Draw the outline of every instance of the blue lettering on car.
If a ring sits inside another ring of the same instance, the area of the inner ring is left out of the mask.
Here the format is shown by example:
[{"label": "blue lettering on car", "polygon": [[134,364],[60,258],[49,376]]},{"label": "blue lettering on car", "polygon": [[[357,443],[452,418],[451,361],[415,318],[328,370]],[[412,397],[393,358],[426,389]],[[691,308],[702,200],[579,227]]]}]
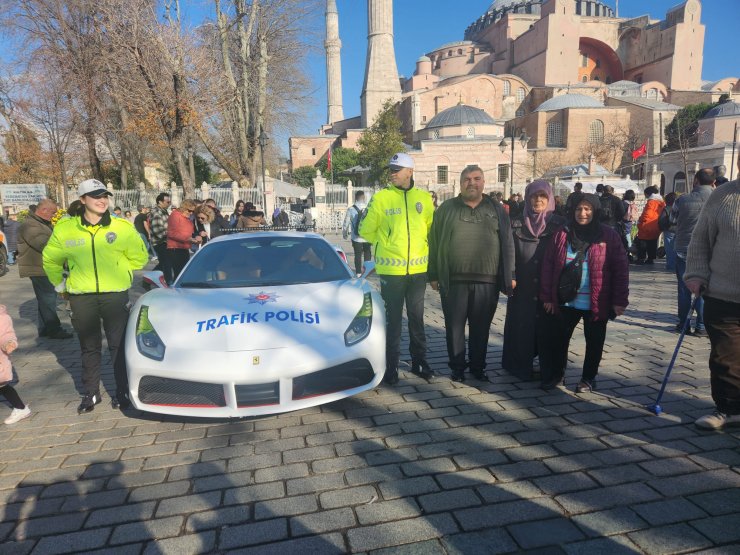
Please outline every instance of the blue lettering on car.
[{"label": "blue lettering on car", "polygon": [[200,333],[217,329],[223,326],[228,326],[240,324],[258,323],[261,321],[268,322],[272,320],[279,322],[287,322],[289,321],[309,325],[320,324],[320,317],[319,312],[305,312],[302,310],[285,310],[276,312],[270,311],[264,312],[260,321],[260,313],[256,312],[243,312],[239,313],[222,315],[218,317],[196,322],[196,333]]}]

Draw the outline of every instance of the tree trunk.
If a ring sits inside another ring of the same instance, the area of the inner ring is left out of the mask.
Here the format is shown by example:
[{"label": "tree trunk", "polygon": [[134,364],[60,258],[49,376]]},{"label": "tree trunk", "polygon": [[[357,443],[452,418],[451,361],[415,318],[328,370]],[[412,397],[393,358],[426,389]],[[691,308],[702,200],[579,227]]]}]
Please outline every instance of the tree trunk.
[{"label": "tree trunk", "polygon": [[84,135],[86,140],[89,160],[89,162],[93,178],[103,182],[103,177],[100,160],[96,148],[96,137],[93,123],[88,120],[85,127]]}]

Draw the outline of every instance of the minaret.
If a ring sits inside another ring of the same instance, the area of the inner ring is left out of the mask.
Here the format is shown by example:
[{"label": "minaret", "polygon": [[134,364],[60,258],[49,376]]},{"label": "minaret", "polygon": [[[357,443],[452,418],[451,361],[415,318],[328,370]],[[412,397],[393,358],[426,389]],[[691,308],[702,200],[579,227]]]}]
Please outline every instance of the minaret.
[{"label": "minaret", "polygon": [[340,57],[341,43],[339,36],[339,28],[338,13],[336,5],[336,0],[327,0],[326,15],[326,38],[325,42],[326,58],[327,82],[327,96],[328,106],[327,123],[331,125],[336,122],[344,119],[343,111],[342,92],[341,61]]},{"label": "minaret", "polygon": [[388,98],[398,102],[401,97],[401,89],[395,57],[393,37],[393,0],[368,0],[368,44],[365,79],[361,96],[361,126],[366,128],[373,124],[377,115]]}]

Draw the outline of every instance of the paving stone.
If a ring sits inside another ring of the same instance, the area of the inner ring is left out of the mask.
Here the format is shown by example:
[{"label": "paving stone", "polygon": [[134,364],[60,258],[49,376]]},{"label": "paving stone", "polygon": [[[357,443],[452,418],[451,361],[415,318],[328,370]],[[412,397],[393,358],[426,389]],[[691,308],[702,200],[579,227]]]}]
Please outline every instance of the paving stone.
[{"label": "paving stone", "polygon": [[338,489],[345,487],[344,477],[344,473],[334,473],[295,479],[286,481],[287,493],[288,496],[310,493],[314,493],[327,490]]},{"label": "paving stone", "polygon": [[613,536],[608,538],[601,538],[573,543],[563,546],[564,551],[569,555],[633,555],[639,552],[637,546],[626,537],[622,536]]},{"label": "paving stone", "polygon": [[288,537],[288,522],[285,518],[281,518],[262,522],[251,523],[237,526],[228,526],[221,531],[219,542],[219,549],[231,549],[237,547],[247,546],[285,539]]},{"label": "paving stone", "polygon": [[598,487],[598,484],[586,474],[581,472],[573,472],[575,473],[561,474],[539,478],[535,478],[533,481],[541,490],[550,495],[557,495],[562,493],[587,490]]},{"label": "paving stone", "polygon": [[324,533],[349,528],[356,524],[354,513],[350,508],[340,508],[291,518],[290,523],[291,536],[311,535]]},{"label": "paving stone", "polygon": [[653,476],[666,477],[703,471],[702,467],[687,457],[675,457],[668,459],[662,459],[642,462],[638,464]]},{"label": "paving stone", "polygon": [[420,496],[418,500],[424,511],[428,513],[446,511],[481,505],[481,500],[472,489],[460,489],[458,490],[450,490],[442,492]]},{"label": "paving stone", "polygon": [[321,506],[325,509],[364,504],[373,500],[373,498],[377,498],[377,494],[375,488],[371,486],[360,486],[362,487],[347,488],[334,491],[325,492],[320,495],[320,500]]},{"label": "paving stone", "polygon": [[398,498],[419,495],[439,491],[440,489],[437,483],[430,477],[426,476],[424,477],[410,478],[379,483],[379,488],[384,499],[388,500]]},{"label": "paving stone", "polygon": [[640,505],[636,505],[631,508],[653,526],[669,524],[701,518],[708,515],[696,505],[685,499],[681,498],[673,498]]},{"label": "paving stone", "polygon": [[370,551],[368,555],[446,555],[447,552],[442,545],[439,540],[429,540],[406,545],[380,549]]},{"label": "paving stone", "polygon": [[478,493],[482,496],[486,503],[497,503],[503,501],[508,501],[522,499],[531,499],[544,496],[545,495],[533,482],[525,481],[498,483],[491,485],[485,485],[477,487]]},{"label": "paving stone", "polygon": [[707,518],[691,521],[690,524],[704,535],[717,544],[733,543],[737,546],[740,542],[740,513],[734,513],[717,517]]},{"label": "paving stone", "polygon": [[120,544],[144,541],[153,540],[178,536],[181,530],[183,518],[179,516],[166,518],[149,519],[117,526],[114,530],[109,543],[113,545]]},{"label": "paving stone", "polygon": [[507,531],[503,528],[495,528],[493,529],[452,535],[444,537],[441,541],[447,554],[452,555],[465,555],[473,553],[491,555],[518,551],[518,547]]},{"label": "paving stone", "polygon": [[606,486],[617,485],[632,482],[645,481],[651,478],[651,474],[636,464],[624,464],[595,470],[591,470],[587,473],[601,485]]},{"label": "paving stone", "polygon": [[81,551],[93,549],[101,547],[105,544],[111,531],[108,527],[99,529],[49,536],[41,538],[35,548],[34,553],[41,555],[53,555],[65,553],[77,553]]},{"label": "paving stone", "polygon": [[205,553],[211,551],[215,544],[215,532],[204,532],[204,533],[185,535],[175,538],[171,538],[153,541],[148,544],[144,551],[144,555],[181,555],[185,553]]},{"label": "paving stone", "polygon": [[401,465],[402,472],[407,476],[411,477],[444,472],[451,472],[456,470],[456,467],[452,460],[448,458],[437,458],[435,459],[430,459],[405,463]]},{"label": "paving stone", "polygon": [[546,498],[536,498],[538,499],[512,501],[475,508],[459,510],[454,513],[457,521],[461,523],[462,529],[469,531],[518,523],[552,518],[561,516],[562,510],[554,501]]},{"label": "paving stone", "polygon": [[364,551],[406,544],[440,537],[457,531],[457,525],[449,515],[443,514],[420,518],[416,518],[352,529],[347,532],[350,548],[354,551]]},{"label": "paving stone", "polygon": [[308,465],[305,463],[299,463],[295,464],[286,464],[269,468],[259,469],[254,472],[254,479],[257,483],[274,481],[300,477],[308,476],[309,472]]},{"label": "paving stone", "polygon": [[126,504],[122,504],[112,508],[99,509],[91,512],[85,523],[85,527],[89,528],[116,524],[139,520],[146,521],[150,519],[153,514],[155,505],[154,501],[149,502]]},{"label": "paving stone", "polygon": [[470,486],[475,486],[483,484],[490,484],[495,482],[495,478],[487,469],[477,468],[476,469],[438,474],[436,477],[437,482],[445,489],[455,489]]},{"label": "paving stone", "polygon": [[163,498],[180,496],[186,493],[190,487],[190,483],[185,480],[175,482],[171,482],[143,487],[133,489],[130,494],[129,501],[141,501],[162,499]]},{"label": "paving stone", "polygon": [[658,499],[660,495],[645,484],[636,483],[607,487],[585,491],[564,494],[556,497],[556,501],[572,514],[576,514],[636,503],[652,501]]},{"label": "paving stone", "polygon": [[689,497],[689,500],[703,509],[708,513],[712,515],[722,515],[736,512],[740,512],[740,487],[736,487],[714,492],[700,494]]},{"label": "paving stone", "polygon": [[276,499],[258,502],[255,506],[255,519],[260,520],[274,517],[298,515],[311,512],[318,510],[318,504],[315,495],[305,495],[280,499]]},{"label": "paving stone", "polygon": [[223,504],[226,505],[251,503],[258,501],[283,497],[285,494],[285,485],[281,482],[273,482],[262,484],[242,487],[225,490]]},{"label": "paving stone", "polygon": [[306,553],[326,555],[342,555],[347,552],[344,539],[341,534],[335,533],[321,535],[284,541],[248,548],[241,549],[235,552],[227,552],[227,555],[234,553],[241,555],[284,555],[288,553],[302,554]]},{"label": "paving stone", "polygon": [[210,492],[165,499],[160,502],[156,512],[156,517],[162,517],[187,514],[197,511],[211,509],[220,506],[221,500],[221,491]]},{"label": "paving stone", "polygon": [[602,511],[597,511],[573,516],[572,520],[589,537],[610,536],[647,528],[649,525],[632,510],[626,507],[619,507]]},{"label": "paving stone", "polygon": [[561,544],[586,538],[568,519],[562,518],[555,519],[523,523],[512,525],[507,528],[509,532],[520,546],[525,549],[531,549]]},{"label": "paving stone", "polygon": [[685,524],[676,524],[674,525],[659,527],[653,527],[646,530],[635,532],[628,534],[629,538],[645,551],[655,555],[691,551],[711,546],[711,542],[707,538]]},{"label": "paving stone", "polygon": [[737,487],[739,482],[738,478],[738,474],[730,470],[723,469],[704,472],[695,476],[694,479],[688,479],[683,476],[678,476],[653,480],[647,483],[652,487],[664,495],[672,497],[677,496],[683,496],[701,493],[708,491],[725,489],[729,487]]},{"label": "paving stone", "polygon": [[355,507],[355,511],[360,524],[364,525],[382,523],[380,522],[394,521],[412,517],[421,516],[422,512],[418,505],[413,499],[406,498],[389,501],[381,501],[363,505],[359,505]]}]

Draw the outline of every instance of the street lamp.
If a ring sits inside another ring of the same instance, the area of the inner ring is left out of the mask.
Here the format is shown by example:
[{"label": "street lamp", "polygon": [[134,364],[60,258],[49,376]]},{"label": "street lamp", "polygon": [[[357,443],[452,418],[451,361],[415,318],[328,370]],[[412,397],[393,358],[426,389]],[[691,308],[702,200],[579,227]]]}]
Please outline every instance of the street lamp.
[{"label": "street lamp", "polygon": [[266,195],[266,179],[264,157],[264,151],[269,139],[268,135],[263,131],[265,130],[260,126],[260,133],[258,137],[258,143],[260,147],[261,159],[262,187],[262,200],[263,210],[267,216]]},{"label": "street lamp", "polygon": [[[514,151],[516,139],[514,130],[512,127],[511,137],[504,137],[499,144],[500,151],[504,154],[509,146],[507,139],[510,139],[511,156],[510,163],[510,198],[513,194],[514,164]],[[523,130],[518,139],[523,149],[526,147],[530,139]]]}]

